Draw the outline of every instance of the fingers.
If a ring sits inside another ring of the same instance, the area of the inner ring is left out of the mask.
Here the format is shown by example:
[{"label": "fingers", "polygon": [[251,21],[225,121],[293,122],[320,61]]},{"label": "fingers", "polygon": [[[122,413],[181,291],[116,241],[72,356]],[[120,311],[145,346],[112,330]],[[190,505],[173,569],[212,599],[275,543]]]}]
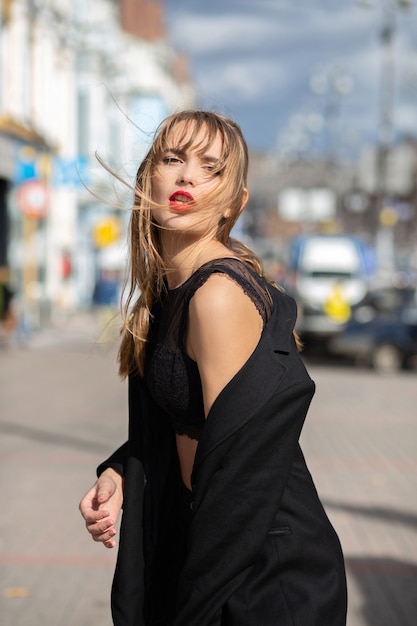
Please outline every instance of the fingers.
[{"label": "fingers", "polygon": [[110,512],[104,509],[99,509],[93,508],[87,504],[83,504],[83,501],[82,501],[79,508],[82,516],[86,522],[86,525],[90,524],[94,524],[110,516]]},{"label": "fingers", "polygon": [[114,522],[110,518],[106,517],[93,522],[86,522],[86,527],[92,538],[95,542],[99,542],[104,543],[105,547],[110,548],[114,547],[116,543],[113,539],[117,532],[114,526]]},{"label": "fingers", "polygon": [[123,500],[122,481],[121,476],[114,472],[105,471],[82,499],[79,505],[79,509],[83,518],[84,518],[87,530],[94,541],[103,543],[104,547],[111,548],[116,547],[116,543],[113,538],[116,534],[115,524],[119,516]]}]

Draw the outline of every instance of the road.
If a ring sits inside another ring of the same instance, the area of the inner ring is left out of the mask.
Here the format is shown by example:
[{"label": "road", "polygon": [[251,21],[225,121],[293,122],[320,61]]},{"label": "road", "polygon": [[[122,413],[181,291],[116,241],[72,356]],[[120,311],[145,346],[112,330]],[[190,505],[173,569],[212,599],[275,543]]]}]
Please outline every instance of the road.
[{"label": "road", "polygon": [[[111,626],[109,599],[111,580],[116,554],[92,542],[85,531],[78,509],[78,501],[94,479],[94,469],[99,461],[126,438],[126,384],[117,378],[115,345],[97,343],[97,328],[93,319],[87,316],[70,320],[60,329],[44,331],[33,338],[27,347],[0,351],[0,482],[2,509],[0,517],[0,604],[1,626]],[[307,461],[328,514],[340,536],[346,559],[349,591],[348,626],[414,626],[417,612],[417,377],[415,372],[383,377],[370,371],[333,364],[306,364],[317,385],[317,391],[301,439]]]}]

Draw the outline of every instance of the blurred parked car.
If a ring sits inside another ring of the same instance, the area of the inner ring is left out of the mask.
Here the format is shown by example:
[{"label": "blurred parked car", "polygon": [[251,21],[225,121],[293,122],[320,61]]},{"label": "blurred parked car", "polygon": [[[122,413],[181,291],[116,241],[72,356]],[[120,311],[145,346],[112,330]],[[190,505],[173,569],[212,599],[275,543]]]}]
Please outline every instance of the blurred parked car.
[{"label": "blurred parked car", "polygon": [[417,359],[417,290],[409,290],[400,293],[388,292],[384,294],[376,294],[373,302],[369,305],[359,308],[341,332],[329,342],[328,348],[331,353],[354,358],[355,362],[368,364],[378,371],[385,373],[389,373],[412,366]]}]

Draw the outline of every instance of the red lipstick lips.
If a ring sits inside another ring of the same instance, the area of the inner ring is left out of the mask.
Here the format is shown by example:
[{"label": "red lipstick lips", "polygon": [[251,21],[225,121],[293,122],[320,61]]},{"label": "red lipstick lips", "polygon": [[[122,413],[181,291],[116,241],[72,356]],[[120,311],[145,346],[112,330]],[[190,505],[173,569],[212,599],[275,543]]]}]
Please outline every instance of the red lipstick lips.
[{"label": "red lipstick lips", "polygon": [[186,210],[191,207],[194,200],[193,196],[188,192],[183,190],[176,190],[169,198],[169,204],[177,210],[181,211],[182,210]]}]

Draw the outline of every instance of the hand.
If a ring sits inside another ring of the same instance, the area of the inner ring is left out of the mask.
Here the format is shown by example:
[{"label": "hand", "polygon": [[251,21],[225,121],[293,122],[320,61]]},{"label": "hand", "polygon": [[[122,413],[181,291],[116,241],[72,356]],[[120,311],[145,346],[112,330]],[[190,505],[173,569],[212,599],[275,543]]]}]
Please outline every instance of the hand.
[{"label": "hand", "polygon": [[80,511],[86,523],[87,530],[91,535],[94,541],[98,542],[102,542],[105,547],[112,548],[116,546],[116,542],[113,538],[117,532],[115,526],[122,507],[123,499],[123,479],[115,470],[108,468],[101,475],[94,485],[85,495],[82,499],[79,506]]}]

